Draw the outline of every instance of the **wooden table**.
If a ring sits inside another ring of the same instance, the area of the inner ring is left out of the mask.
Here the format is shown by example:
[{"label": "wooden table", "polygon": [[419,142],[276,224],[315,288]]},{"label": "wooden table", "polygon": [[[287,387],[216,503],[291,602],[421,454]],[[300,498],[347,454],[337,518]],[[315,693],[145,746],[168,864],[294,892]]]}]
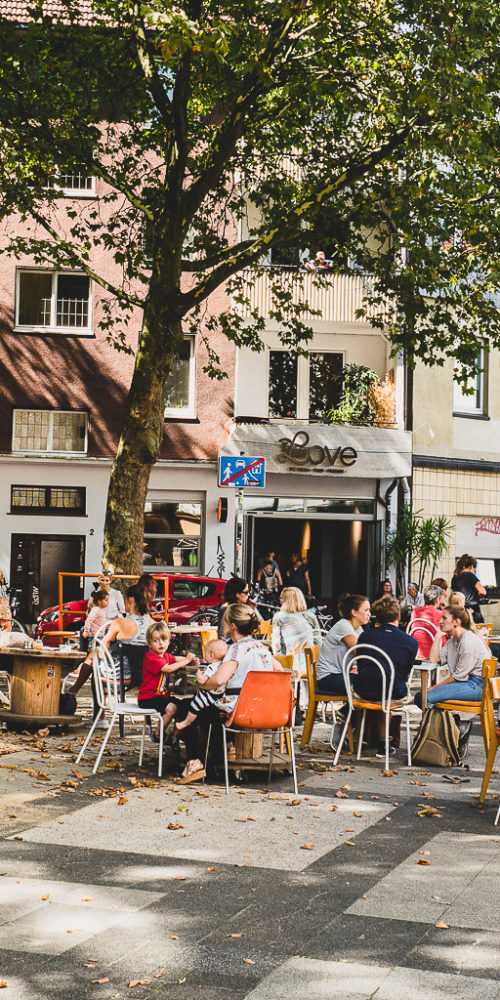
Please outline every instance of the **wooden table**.
[{"label": "wooden table", "polygon": [[442,665],[439,663],[435,663],[425,660],[420,662],[416,662],[414,665],[414,669],[419,670],[421,674],[421,685],[422,707],[423,712],[427,707],[427,694],[429,686],[429,680],[432,673],[438,669]]},{"label": "wooden table", "polygon": [[202,648],[202,655],[205,656],[205,648],[207,643],[218,638],[218,631],[215,626],[211,626],[205,623],[202,623],[198,625],[167,625],[172,634],[178,635],[189,634],[196,634],[200,635]]},{"label": "wooden table", "polygon": [[27,649],[11,646],[0,648],[0,668],[4,657],[9,656],[13,661],[12,675],[11,708],[1,714],[2,721],[8,722],[35,723],[39,725],[66,725],[82,721],[78,716],[58,714],[62,672],[69,673],[74,667],[76,662],[80,662],[82,658],[82,651],[56,648],[45,648],[41,650]]}]

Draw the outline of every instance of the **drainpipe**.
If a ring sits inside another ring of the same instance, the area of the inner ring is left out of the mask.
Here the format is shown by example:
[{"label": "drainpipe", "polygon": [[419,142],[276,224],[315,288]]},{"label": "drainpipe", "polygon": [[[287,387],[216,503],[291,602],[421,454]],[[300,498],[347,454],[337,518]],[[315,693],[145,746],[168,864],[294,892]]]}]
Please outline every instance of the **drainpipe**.
[{"label": "drainpipe", "polygon": [[[408,481],[406,477],[401,477],[401,484],[403,496],[403,503],[409,505],[411,500],[411,494],[409,485]],[[408,551],[406,559],[405,568],[406,581],[409,581],[410,565],[410,555]]]}]

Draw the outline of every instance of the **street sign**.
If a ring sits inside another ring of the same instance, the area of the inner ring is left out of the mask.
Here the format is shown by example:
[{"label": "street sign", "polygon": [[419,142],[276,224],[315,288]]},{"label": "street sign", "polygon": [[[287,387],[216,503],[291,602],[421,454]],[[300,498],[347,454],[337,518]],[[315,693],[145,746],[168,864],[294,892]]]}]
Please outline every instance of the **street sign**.
[{"label": "street sign", "polygon": [[219,456],[219,487],[252,488],[265,488],[265,459],[261,457],[237,456]]}]

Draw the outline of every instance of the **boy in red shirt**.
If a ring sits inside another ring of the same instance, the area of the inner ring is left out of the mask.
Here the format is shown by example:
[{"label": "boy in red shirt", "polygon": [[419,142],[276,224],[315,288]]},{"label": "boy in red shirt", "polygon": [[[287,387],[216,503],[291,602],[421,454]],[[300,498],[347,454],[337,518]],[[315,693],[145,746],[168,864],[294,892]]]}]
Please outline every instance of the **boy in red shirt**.
[{"label": "boy in red shirt", "polygon": [[[170,637],[170,633],[165,622],[158,622],[149,626],[146,633],[146,639],[149,650],[144,657],[142,679],[138,694],[138,705],[142,708],[150,708],[160,712],[163,716],[164,729],[166,729],[176,712],[180,700],[175,698],[169,693],[168,675],[191,663],[198,664],[199,660],[192,652],[183,657],[175,657],[167,652]],[[159,739],[159,731],[154,736]]]}]

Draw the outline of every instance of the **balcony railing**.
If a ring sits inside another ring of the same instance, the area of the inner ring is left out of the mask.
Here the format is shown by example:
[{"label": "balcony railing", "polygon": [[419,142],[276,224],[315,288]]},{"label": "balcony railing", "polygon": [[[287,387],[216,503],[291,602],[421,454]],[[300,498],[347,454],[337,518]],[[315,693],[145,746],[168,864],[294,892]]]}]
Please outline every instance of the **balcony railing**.
[{"label": "balcony railing", "polygon": [[[394,311],[389,299],[374,306],[369,305],[364,316],[359,317],[356,312],[363,308],[365,296],[373,290],[374,285],[373,278],[367,275],[322,274],[320,284],[315,273],[296,268],[270,266],[256,276],[250,271],[244,274],[243,296],[249,303],[237,306],[242,317],[249,316],[255,309],[262,318],[269,318],[271,313],[278,306],[274,299],[272,284],[276,281],[277,272],[280,276],[282,286],[291,292],[293,305],[306,302],[311,309],[302,313],[302,319],[310,321],[316,319],[331,323],[369,323],[371,319],[376,317],[387,323],[393,316]],[[320,315],[313,315],[317,309]]]}]

